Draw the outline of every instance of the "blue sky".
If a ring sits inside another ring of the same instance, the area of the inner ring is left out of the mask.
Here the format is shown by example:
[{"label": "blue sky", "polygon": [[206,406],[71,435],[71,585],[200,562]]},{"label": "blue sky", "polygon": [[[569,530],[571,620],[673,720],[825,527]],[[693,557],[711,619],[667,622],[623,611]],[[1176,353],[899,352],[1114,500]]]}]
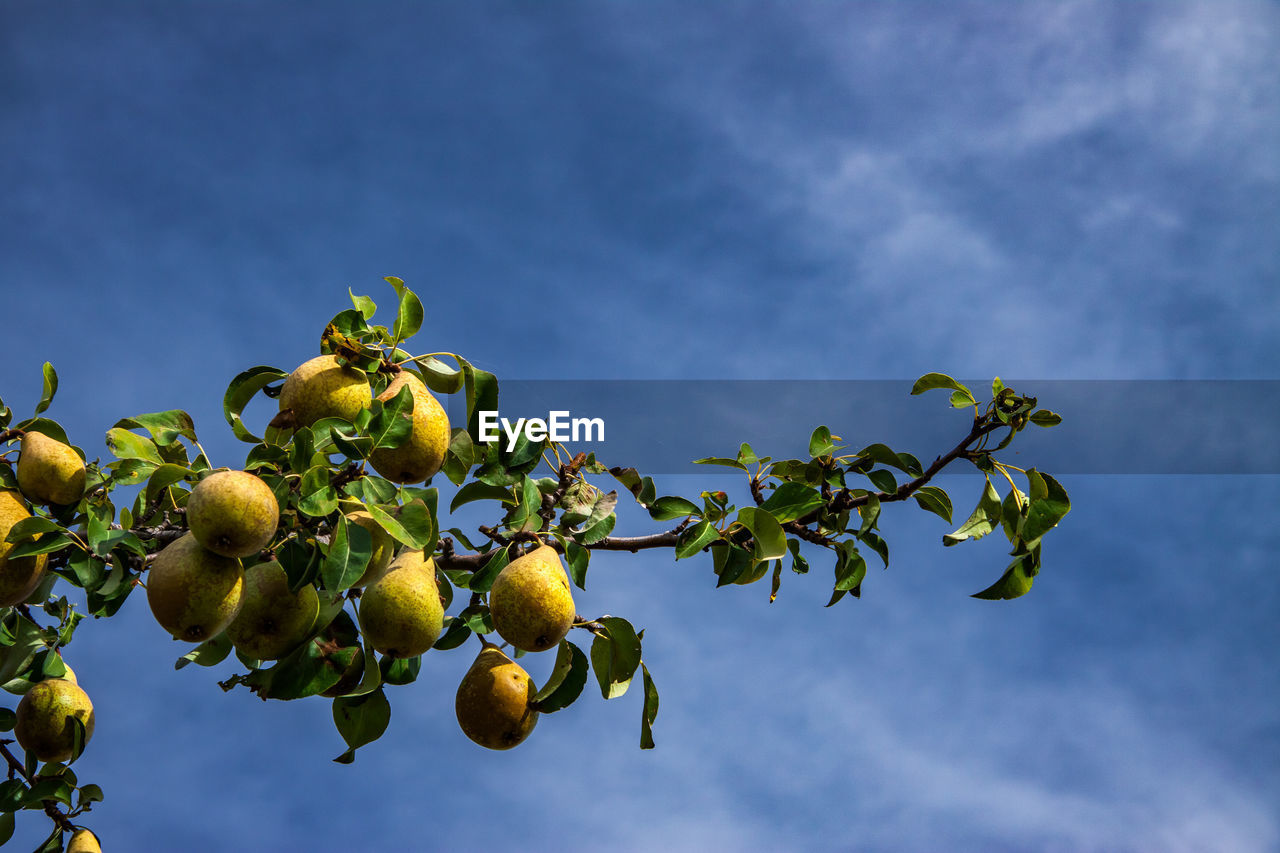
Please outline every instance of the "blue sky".
[{"label": "blue sky", "polygon": [[[1280,12],[1273,3],[377,3],[0,4],[0,275],[8,321],[0,393],[22,418],[38,399],[40,363],[53,361],[63,384],[51,413],[92,456],[118,417],[177,407],[191,412],[216,465],[244,461],[219,411],[227,380],[251,364],[291,367],[314,354],[320,329],[354,289],[391,303],[382,275],[400,275],[423,296],[428,315],[417,349],[457,351],[502,377],[533,379],[903,379],[929,371],[1055,379],[1276,379],[1280,323]],[[171,670],[179,652],[135,596],[117,618],[85,625],[67,655],[96,702],[98,732],[78,771],[108,792],[92,823],[110,849],[550,849],[568,842],[629,850],[1280,850],[1280,694],[1275,476],[1127,476],[1064,476],[1076,507],[1049,543],[1033,594],[1000,605],[968,599],[1005,565],[997,542],[942,550],[942,520],[903,508],[884,521],[894,549],[890,570],[868,579],[862,600],[827,609],[829,566],[786,581],[775,605],[760,586],[714,591],[710,567],[651,553],[596,558],[578,609],[624,615],[646,630],[646,658],[663,694],[655,752],[637,750],[639,697],[579,700],[512,753],[488,753],[466,742],[452,719],[452,696],[470,653],[428,654],[419,683],[394,692],[391,731],[345,768],[326,702],[267,704],[214,686],[218,673]],[[670,477],[663,490],[691,492],[733,480]],[[34,846],[45,825],[25,815],[13,846]],[[966,510],[978,484],[955,476],[945,482]],[[632,512],[619,527],[650,529]]]}]

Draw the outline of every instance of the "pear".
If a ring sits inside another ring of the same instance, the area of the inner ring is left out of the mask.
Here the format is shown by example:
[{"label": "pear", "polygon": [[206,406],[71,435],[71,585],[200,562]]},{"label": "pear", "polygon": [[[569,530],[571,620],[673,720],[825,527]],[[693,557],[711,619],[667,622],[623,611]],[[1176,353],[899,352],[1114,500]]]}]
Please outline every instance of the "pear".
[{"label": "pear", "polygon": [[14,525],[23,520],[31,517],[31,513],[18,492],[13,490],[0,490],[0,606],[6,607],[21,603],[35,591],[43,579],[48,555],[42,554],[11,559],[7,556],[17,545],[4,541]]},{"label": "pear", "polygon": [[191,492],[186,509],[187,523],[191,532],[203,547],[225,557],[246,557],[261,551],[273,538],[278,524],[279,505],[270,487],[254,474],[244,471],[221,471],[203,478]]},{"label": "pear", "polygon": [[517,648],[527,652],[538,652],[557,646],[570,629],[576,613],[568,579],[558,554],[551,546],[543,545],[510,562],[498,575],[491,587],[489,605],[494,627],[502,638]]},{"label": "pear", "polygon": [[69,445],[38,432],[29,431],[24,434],[20,446],[20,454],[16,471],[19,488],[30,500],[48,505],[65,505],[77,503],[84,494],[86,475],[85,463]]},{"label": "pear", "polygon": [[193,642],[202,642],[222,632],[233,619],[240,608],[243,583],[243,572],[239,560],[219,555],[203,548],[190,532],[161,550],[152,562],[146,587],[148,603],[158,623],[177,639]]},{"label": "pear", "polygon": [[532,704],[537,691],[528,673],[494,645],[486,644],[460,682],[455,701],[455,711],[460,727],[469,738],[481,746],[496,750],[510,749],[523,741],[536,725],[538,713]]},{"label": "pear", "polygon": [[372,397],[366,373],[340,363],[335,355],[322,355],[307,361],[294,370],[284,382],[279,399],[280,411],[292,410],[294,423],[298,426],[308,426],[325,417],[336,417],[353,422],[360,411],[368,407]]},{"label": "pear", "polygon": [[435,642],[443,629],[443,611],[436,582],[434,561],[425,557],[421,550],[404,551],[393,561],[384,575],[366,588],[362,596],[359,613],[361,625],[366,640],[375,650],[394,658],[412,657],[427,651]]},{"label": "pear", "polygon": [[101,853],[101,846],[96,836],[88,829],[80,828],[75,831],[70,840],[66,853]]},{"label": "pear", "polygon": [[355,587],[364,587],[380,578],[386,571],[392,559],[397,541],[366,510],[355,510],[346,513],[347,520],[360,526],[368,531],[372,538],[372,552],[369,563],[364,573],[351,585]]},{"label": "pear", "polygon": [[413,398],[412,427],[410,434],[399,447],[375,449],[370,455],[369,461],[375,470],[386,479],[403,484],[425,481],[434,475],[441,467],[452,436],[447,414],[440,404],[416,375],[404,370],[395,377],[378,399],[384,402],[391,399],[406,385],[410,387]]},{"label": "pear", "polygon": [[295,593],[290,592],[286,572],[278,562],[262,562],[245,571],[241,608],[226,630],[227,635],[238,652],[245,657],[262,661],[277,660],[292,651],[308,638],[319,611],[319,596],[314,586],[306,584]]},{"label": "pear", "polygon": [[81,720],[85,728],[85,744],[91,738],[94,727],[94,714],[91,701],[83,689],[68,680],[54,678],[41,681],[31,687],[19,702],[16,713],[15,736],[23,748],[45,762],[66,762],[73,756],[74,729],[70,722],[71,717]]}]

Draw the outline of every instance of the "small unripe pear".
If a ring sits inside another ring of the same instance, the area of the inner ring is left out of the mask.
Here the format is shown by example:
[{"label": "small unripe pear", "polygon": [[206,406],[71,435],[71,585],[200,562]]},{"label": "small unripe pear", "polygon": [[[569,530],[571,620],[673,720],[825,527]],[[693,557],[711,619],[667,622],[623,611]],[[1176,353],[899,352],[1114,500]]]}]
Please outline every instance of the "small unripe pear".
[{"label": "small unripe pear", "polygon": [[193,642],[202,642],[215,636],[224,630],[239,610],[243,585],[243,571],[239,560],[219,555],[204,548],[188,533],[164,548],[152,562],[146,585],[148,603],[158,623],[177,639]]},{"label": "small unripe pear", "polygon": [[372,539],[372,552],[367,568],[357,581],[351,585],[354,587],[363,587],[375,581],[385,573],[393,557],[397,541],[365,510],[355,510],[345,514],[348,522],[357,524],[369,532]]},{"label": "small unripe pear", "polygon": [[24,495],[33,501],[48,505],[66,505],[78,502],[84,493],[86,478],[86,464],[69,445],[38,432],[25,432],[20,445],[20,453],[16,473],[19,486]]},{"label": "small unripe pear", "polygon": [[262,661],[276,660],[286,655],[307,639],[319,611],[319,599],[315,586],[304,584],[296,593],[290,592],[286,572],[278,562],[262,562],[245,571],[241,608],[226,630],[227,635],[238,652],[246,657]]},{"label": "small unripe pear", "polygon": [[254,474],[244,471],[220,471],[205,477],[193,489],[187,503],[186,514],[190,531],[204,548],[225,557],[246,557],[261,551],[274,536],[279,520],[279,504],[269,486]]},{"label": "small unripe pear", "polygon": [[536,725],[538,713],[532,704],[537,691],[527,672],[494,645],[486,644],[462,679],[455,697],[455,714],[464,734],[479,745],[496,750],[510,749],[523,741]]},{"label": "small unripe pear", "polygon": [[447,414],[440,404],[417,376],[406,370],[398,374],[378,397],[381,402],[391,400],[406,384],[410,387],[413,398],[412,427],[409,437],[398,447],[377,449],[370,454],[369,462],[379,474],[391,481],[403,484],[421,482],[431,478],[441,467],[452,436]]},{"label": "small unripe pear", "polygon": [[558,553],[549,546],[543,545],[510,562],[499,574],[491,587],[489,605],[495,629],[502,638],[517,648],[527,652],[543,651],[557,646],[571,628],[576,613],[568,579]]},{"label": "small unripe pear", "polygon": [[435,642],[443,629],[443,608],[440,601],[433,559],[425,558],[422,550],[405,551],[394,560],[384,575],[366,588],[362,596],[359,612],[361,627],[367,641],[377,651],[394,658],[407,658],[426,652]]},{"label": "small unripe pear", "polygon": [[16,713],[15,736],[21,746],[40,760],[64,762],[72,758],[74,747],[74,728],[70,718],[74,717],[84,725],[86,745],[92,736],[94,725],[94,715],[92,703],[83,689],[68,680],[54,678],[39,682],[30,688],[19,703]]},{"label": "small unripe pear", "polygon": [[23,602],[35,591],[43,579],[47,561],[47,554],[13,558],[8,556],[18,545],[5,541],[12,527],[19,522],[32,516],[19,492],[12,490],[2,490],[0,494],[0,607],[12,606]]},{"label": "small unripe pear", "polygon": [[76,830],[73,834],[69,843],[66,853],[102,853],[100,844],[97,838],[91,831],[82,828]]},{"label": "small unripe pear", "polygon": [[372,396],[367,374],[340,363],[335,355],[321,355],[302,364],[287,377],[281,390],[279,405],[282,412],[292,409],[296,426],[308,426],[325,417],[336,417],[353,422],[360,411],[369,406]]}]

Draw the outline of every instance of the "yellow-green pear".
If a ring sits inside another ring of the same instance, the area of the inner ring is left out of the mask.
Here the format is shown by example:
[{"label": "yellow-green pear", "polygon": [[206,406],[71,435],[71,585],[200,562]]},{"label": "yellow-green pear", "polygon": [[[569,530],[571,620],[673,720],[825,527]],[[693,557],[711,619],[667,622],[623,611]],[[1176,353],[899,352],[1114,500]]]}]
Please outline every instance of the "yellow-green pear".
[{"label": "yellow-green pear", "polygon": [[353,422],[360,411],[369,406],[372,396],[367,374],[349,366],[341,364],[335,355],[322,355],[304,362],[287,377],[282,387],[279,402],[281,412],[292,410],[294,423],[298,426],[308,426],[325,417],[336,417]]},{"label": "yellow-green pear", "polygon": [[366,570],[352,586],[363,587],[375,581],[385,573],[393,557],[397,541],[366,511],[361,509],[345,513],[348,522],[355,523],[369,532],[372,539],[372,553]]},{"label": "yellow-green pear", "polygon": [[543,651],[557,646],[569,630],[575,617],[575,608],[568,579],[558,553],[550,546],[542,545],[512,561],[497,576],[490,591],[489,605],[495,629],[502,638],[517,648],[527,652]]},{"label": "yellow-green pear", "polygon": [[19,487],[24,495],[33,501],[48,505],[66,505],[78,502],[84,493],[86,478],[85,463],[72,447],[62,442],[38,432],[30,431],[24,434],[21,442],[16,474]]},{"label": "yellow-green pear", "polygon": [[80,828],[74,832],[68,845],[66,853],[102,853],[100,844],[96,836],[88,829]]},{"label": "yellow-green pear", "polygon": [[436,582],[434,560],[424,557],[422,550],[404,551],[391,564],[385,574],[364,590],[359,611],[361,627],[368,642],[377,651],[394,658],[407,658],[426,652],[435,642],[443,629],[443,611]]},{"label": "yellow-green pear", "polygon": [[456,694],[455,709],[458,722],[464,733],[477,744],[495,750],[509,749],[523,742],[536,725],[538,713],[532,704],[537,691],[528,673],[493,644],[486,644],[462,679]]},{"label": "yellow-green pear", "polygon": [[245,471],[220,471],[207,476],[196,485],[188,499],[186,510],[188,528],[203,548],[225,557],[248,557],[260,551],[271,541],[277,528],[279,516],[279,505],[270,487],[256,475]]},{"label": "yellow-green pear", "polygon": [[92,703],[83,689],[68,680],[54,678],[41,681],[31,687],[19,702],[16,712],[15,736],[21,746],[42,761],[66,762],[72,757],[74,744],[74,728],[70,718],[78,718],[85,728],[85,744],[92,737],[94,726],[94,715]]},{"label": "yellow-green pear", "polygon": [[157,554],[149,570],[146,588],[148,603],[158,623],[177,639],[193,642],[202,642],[219,634],[230,624],[240,608],[243,585],[243,572],[239,559],[221,556],[203,548],[191,534],[187,533],[167,546]]},{"label": "yellow-green pear", "polygon": [[378,399],[384,402],[391,399],[407,384],[413,397],[412,426],[410,434],[399,447],[376,449],[370,455],[369,460],[374,469],[386,479],[403,484],[421,482],[433,476],[441,467],[450,442],[451,434],[447,413],[418,377],[405,369],[395,377]]},{"label": "yellow-green pear", "polygon": [[35,591],[43,579],[47,561],[47,554],[13,558],[8,556],[18,545],[5,541],[12,527],[19,522],[32,516],[19,492],[12,490],[1,490],[0,495],[0,606],[11,606],[21,603]]},{"label": "yellow-green pear", "polygon": [[238,652],[248,658],[264,661],[277,660],[292,651],[308,638],[319,611],[319,595],[312,584],[303,585],[296,593],[290,591],[287,574],[279,562],[263,562],[245,570],[241,609],[225,631]]}]

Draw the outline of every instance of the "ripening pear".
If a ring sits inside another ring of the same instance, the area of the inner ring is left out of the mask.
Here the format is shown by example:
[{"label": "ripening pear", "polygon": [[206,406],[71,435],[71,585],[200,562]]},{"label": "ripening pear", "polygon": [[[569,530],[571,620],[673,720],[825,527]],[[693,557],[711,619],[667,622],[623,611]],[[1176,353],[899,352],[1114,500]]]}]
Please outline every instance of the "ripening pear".
[{"label": "ripening pear", "polygon": [[193,642],[203,642],[222,632],[236,615],[240,607],[243,585],[243,571],[239,560],[219,555],[203,548],[190,532],[160,550],[151,565],[146,585],[148,603],[158,623],[177,639]]},{"label": "ripening pear", "polygon": [[262,562],[245,571],[241,608],[226,630],[227,635],[238,652],[245,657],[262,661],[277,660],[291,652],[307,639],[319,612],[319,595],[312,584],[303,585],[296,593],[290,591],[288,577],[279,562]]},{"label": "ripening pear", "polygon": [[509,749],[523,742],[536,725],[538,712],[533,705],[536,689],[528,673],[493,644],[486,644],[462,679],[456,694],[455,709],[458,722],[464,733],[477,744],[495,750]]},{"label": "ripening pear", "polygon": [[77,503],[85,491],[86,473],[85,463],[72,447],[62,442],[38,432],[29,431],[24,434],[20,446],[20,453],[16,472],[19,487],[24,495],[32,501],[48,505],[65,505]]},{"label": "ripening pear", "polygon": [[81,828],[74,832],[68,845],[66,853],[102,853],[100,844],[97,838],[90,830]]},{"label": "ripening pear", "polygon": [[5,541],[12,527],[19,522],[32,516],[20,493],[14,490],[1,490],[0,495],[0,606],[11,606],[21,603],[35,591],[43,579],[48,555],[43,554],[9,559],[8,555],[17,545]]},{"label": "ripening pear", "polygon": [[85,744],[92,737],[94,726],[94,715],[92,703],[83,689],[68,680],[54,678],[41,681],[31,687],[19,702],[16,713],[15,736],[23,748],[45,762],[65,762],[72,758],[74,747],[74,728],[69,718],[78,718],[85,727]]},{"label": "ripening pear", "polygon": [[377,651],[394,658],[412,657],[426,652],[435,642],[443,629],[443,609],[439,596],[433,559],[425,558],[421,550],[403,551],[392,563],[384,575],[366,588],[361,598],[359,613],[361,626],[366,640]]},{"label": "ripening pear", "polygon": [[378,473],[387,479],[402,484],[421,482],[433,476],[441,467],[452,436],[447,414],[440,404],[416,375],[405,370],[396,375],[378,399],[384,402],[391,399],[406,385],[410,387],[413,398],[412,427],[410,434],[399,447],[375,449],[370,455],[369,462]]},{"label": "ripening pear", "polygon": [[375,581],[385,573],[392,559],[397,541],[366,510],[347,511],[346,516],[348,522],[355,523],[369,532],[372,539],[372,551],[369,563],[365,571],[356,582],[351,585],[355,587],[363,587]]},{"label": "ripening pear", "polygon": [[575,608],[568,579],[558,553],[550,546],[542,545],[512,561],[498,575],[491,587],[489,605],[494,627],[502,638],[517,648],[527,652],[543,651],[557,646],[569,630],[575,617]]},{"label": "ripening pear", "polygon": [[336,417],[353,422],[358,414],[370,404],[372,397],[367,374],[349,366],[341,364],[335,355],[321,355],[302,364],[288,376],[282,387],[279,402],[281,412],[292,409],[295,424],[300,427],[310,425],[326,417]]},{"label": "ripening pear", "polygon": [[203,478],[191,492],[186,508],[187,524],[196,541],[205,548],[224,557],[248,557],[260,551],[272,540],[278,524],[279,505],[270,487],[254,474],[244,471],[220,471]]}]

